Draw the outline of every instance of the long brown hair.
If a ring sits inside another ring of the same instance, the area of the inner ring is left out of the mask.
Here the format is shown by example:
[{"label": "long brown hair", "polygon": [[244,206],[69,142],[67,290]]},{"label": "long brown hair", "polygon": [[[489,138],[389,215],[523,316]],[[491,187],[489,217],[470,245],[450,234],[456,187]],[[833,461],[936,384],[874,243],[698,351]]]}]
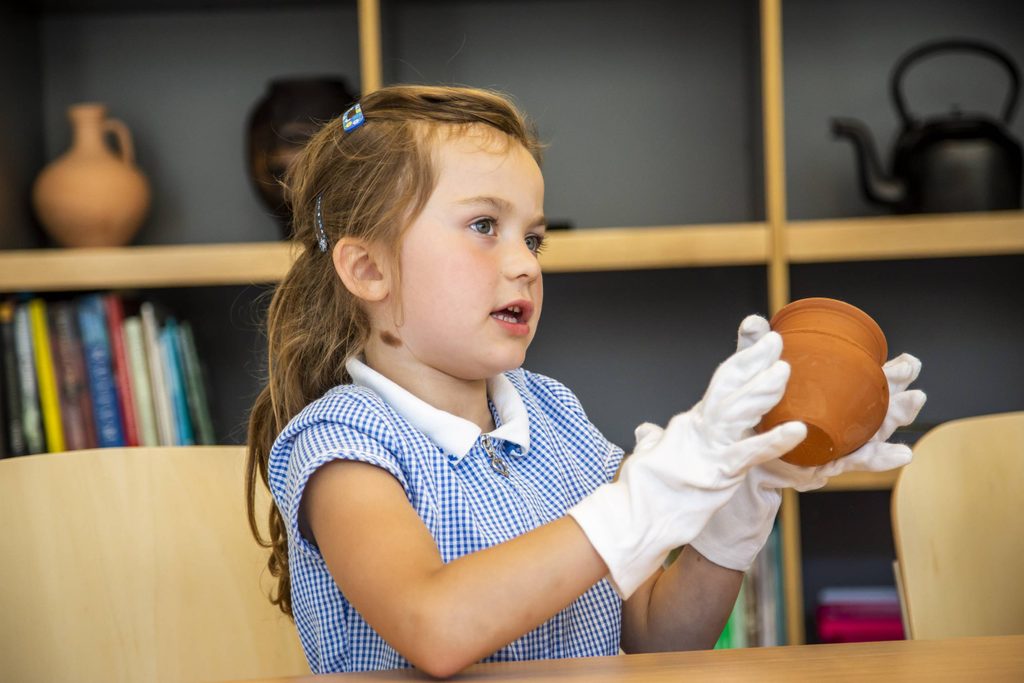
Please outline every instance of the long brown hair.
[{"label": "long brown hair", "polygon": [[272,296],[267,315],[267,380],[251,411],[248,428],[246,490],[249,525],[258,543],[271,549],[267,568],[278,580],[277,592],[269,597],[285,614],[292,615],[286,525],[275,503],[269,509],[269,538],[263,537],[256,520],[257,477],[268,488],[268,458],[276,437],[295,414],[332,387],[351,381],[343,367],[347,359],[361,350],[369,332],[369,318],[335,273],[330,254],[319,250],[314,224],[315,199],[321,194],[321,213],[330,245],[343,235],[385,245],[396,259],[404,228],[419,214],[434,189],[437,174],[431,159],[431,132],[446,124],[456,132],[472,124],[483,124],[503,133],[511,140],[522,144],[539,162],[541,146],[531,126],[509,100],[499,93],[466,87],[392,86],[370,93],[359,100],[366,124],[345,134],[340,117],[327,123],[309,142],[286,176],[285,193],[291,210],[294,240],[300,253]]}]

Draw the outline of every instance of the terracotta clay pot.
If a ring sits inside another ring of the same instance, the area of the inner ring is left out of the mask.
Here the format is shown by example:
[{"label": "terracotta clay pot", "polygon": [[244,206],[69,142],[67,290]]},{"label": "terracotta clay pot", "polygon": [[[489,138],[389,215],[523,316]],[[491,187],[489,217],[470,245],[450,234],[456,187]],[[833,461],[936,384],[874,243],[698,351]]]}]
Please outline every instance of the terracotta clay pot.
[{"label": "terracotta clay pot", "polygon": [[[73,137],[70,149],[45,167],[35,181],[32,196],[34,210],[43,228],[59,245],[67,247],[102,247],[123,246],[132,240],[143,222],[150,203],[150,192],[147,180],[134,164],[134,148],[130,132],[122,121],[108,118],[106,106],[96,103],[84,103],[71,106],[68,111]],[[116,150],[112,149],[106,139],[112,133],[118,142]]]},{"label": "terracotta clay pot", "polygon": [[847,303],[828,298],[810,298],[796,301],[784,307],[772,317],[771,326],[783,339],[782,359],[790,363],[791,373],[786,392],[779,404],[764,416],[756,430],[764,431],[789,420],[801,420],[808,426],[808,438],[781,458],[785,461],[802,466],[820,465],[850,453],[866,443],[879,429],[888,408],[888,384],[881,367],[887,357],[887,341],[877,323],[863,311]]}]

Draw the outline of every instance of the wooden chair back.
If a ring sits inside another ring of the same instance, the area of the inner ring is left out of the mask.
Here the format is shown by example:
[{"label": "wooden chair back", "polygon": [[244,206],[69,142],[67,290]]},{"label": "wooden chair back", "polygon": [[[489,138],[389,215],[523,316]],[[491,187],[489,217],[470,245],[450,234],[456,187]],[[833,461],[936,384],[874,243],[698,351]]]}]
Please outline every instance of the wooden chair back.
[{"label": "wooden chair back", "polygon": [[1024,415],[1024,411],[956,420],[940,425],[924,435],[914,447],[914,460],[900,472],[892,497],[892,519],[900,582],[910,638],[923,639],[1024,633]]},{"label": "wooden chair back", "polygon": [[[244,446],[103,449],[5,459],[0,467],[0,680],[14,681],[200,681],[310,674],[293,623],[267,600],[272,578],[266,572],[267,549],[260,548],[250,534],[244,504]],[[258,506],[265,511],[270,502],[267,494]]]}]

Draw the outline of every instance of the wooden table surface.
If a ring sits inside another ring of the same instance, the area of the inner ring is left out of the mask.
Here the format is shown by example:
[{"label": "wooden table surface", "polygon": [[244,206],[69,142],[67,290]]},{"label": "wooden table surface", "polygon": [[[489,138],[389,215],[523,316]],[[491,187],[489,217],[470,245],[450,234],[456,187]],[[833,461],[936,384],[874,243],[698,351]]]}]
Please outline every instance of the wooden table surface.
[{"label": "wooden table surface", "polygon": [[[535,683],[575,681],[591,683],[624,682],[649,683],[691,681],[811,681],[834,680],[867,681],[934,681],[938,680],[982,682],[1003,681],[1024,682],[1024,635],[1014,635],[923,641],[897,641],[686,652],[474,665],[450,681],[489,681],[511,683]],[[383,681],[427,681],[432,679],[414,670],[406,669],[368,673],[336,674],[264,680],[260,683],[373,683]]]}]

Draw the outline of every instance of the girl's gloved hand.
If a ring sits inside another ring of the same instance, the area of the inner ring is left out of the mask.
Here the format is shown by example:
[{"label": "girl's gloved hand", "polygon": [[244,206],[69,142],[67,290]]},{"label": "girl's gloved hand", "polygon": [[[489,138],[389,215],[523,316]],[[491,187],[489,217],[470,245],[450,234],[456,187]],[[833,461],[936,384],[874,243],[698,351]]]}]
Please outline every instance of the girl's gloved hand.
[{"label": "girl's gloved hand", "polygon": [[664,430],[649,424],[637,428],[638,444],[633,454],[626,459],[615,482],[603,485],[569,511],[607,565],[616,590],[624,600],[659,567],[669,551],[694,539],[715,511],[728,501],[753,465],[778,458],[805,438],[807,428],[800,422],[785,423],[759,436],[752,429],[781,398],[789,376],[789,365],[780,359],[782,343],[778,333],[767,333],[734,354],[718,367],[702,400],[693,409],[672,418]]},{"label": "girl's gloved hand", "polygon": [[[912,454],[909,446],[887,442],[897,428],[911,424],[925,403],[926,395],[921,390],[908,390],[908,386],[919,376],[922,362],[906,352],[883,365],[889,388],[889,408],[880,428],[868,443],[852,453],[817,467],[802,467],[776,459],[762,462],[751,469],[733,497],[710,520],[705,528],[690,545],[712,562],[729,568],[747,571],[770,534],[781,499],[781,489],[789,487],[801,492],[823,487],[831,477],[850,471],[883,471],[901,467],[910,462]],[[738,349],[746,349],[771,333],[768,321],[760,316],[749,316],[740,324]]]}]

